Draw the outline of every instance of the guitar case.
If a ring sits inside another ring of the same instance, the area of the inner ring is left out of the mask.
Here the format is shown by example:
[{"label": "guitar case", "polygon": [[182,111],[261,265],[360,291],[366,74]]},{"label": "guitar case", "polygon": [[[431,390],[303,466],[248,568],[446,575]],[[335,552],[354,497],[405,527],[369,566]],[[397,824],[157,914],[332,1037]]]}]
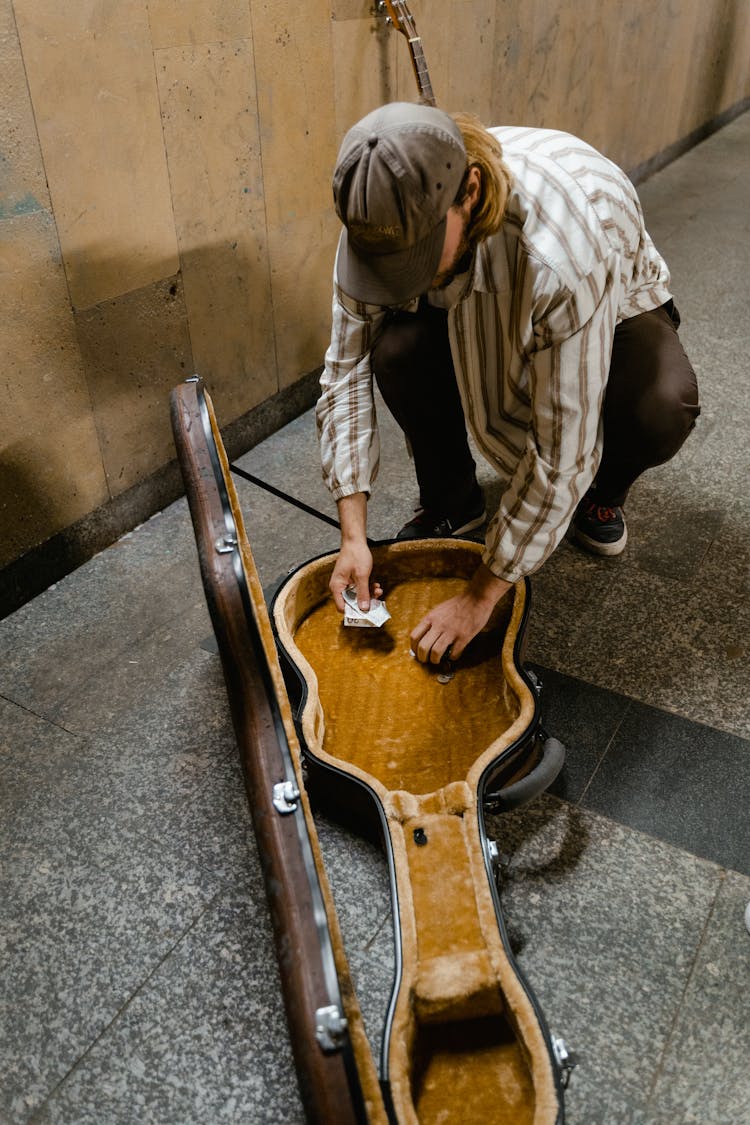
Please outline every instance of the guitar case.
[{"label": "guitar case", "polygon": [[[216,634],[272,915],[287,1017],[303,1103],[310,1121],[325,1123],[496,1123],[546,1125],[563,1122],[564,1044],[551,1038],[537,1001],[513,959],[503,922],[497,885],[498,846],[487,836],[484,813],[513,807],[547,787],[561,767],[565,750],[540,732],[537,686],[521,661],[529,603],[529,582],[520,580],[502,600],[487,627],[453,666],[421,665],[410,653],[409,631],[430,606],[456,592],[481,559],[478,544],[455,539],[382,543],[372,550],[392,618],[381,628],[345,628],[327,589],[335,554],[311,560],[287,577],[267,610],[210,397],[197,377],[172,390],[172,425],[196,537],[204,590]],[[355,995],[304,779],[349,821],[378,826],[391,872],[396,968],[378,1075]]]}]

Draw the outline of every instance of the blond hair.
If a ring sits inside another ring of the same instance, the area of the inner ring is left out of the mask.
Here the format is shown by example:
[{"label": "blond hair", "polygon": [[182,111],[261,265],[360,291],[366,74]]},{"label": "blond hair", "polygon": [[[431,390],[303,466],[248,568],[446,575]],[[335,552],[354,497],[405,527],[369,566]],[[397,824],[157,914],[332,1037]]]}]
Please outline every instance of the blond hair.
[{"label": "blond hair", "polygon": [[[468,169],[475,165],[481,172],[480,198],[473,209],[467,232],[468,239],[473,243],[482,241],[499,230],[503,220],[512,180],[510,172],[503,159],[502,147],[499,142],[474,115],[462,111],[450,115],[461,131],[467,153]],[[466,175],[455,201],[460,202],[465,190]]]}]

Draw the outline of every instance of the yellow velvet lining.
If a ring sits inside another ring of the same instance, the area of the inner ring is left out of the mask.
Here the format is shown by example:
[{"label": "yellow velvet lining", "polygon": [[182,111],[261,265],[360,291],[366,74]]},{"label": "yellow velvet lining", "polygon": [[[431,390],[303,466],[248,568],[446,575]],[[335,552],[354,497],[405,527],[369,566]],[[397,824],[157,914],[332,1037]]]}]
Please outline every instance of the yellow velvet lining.
[{"label": "yellow velvet lining", "polygon": [[513,1125],[533,1125],[535,1101],[530,1072],[518,1042],[506,1023],[495,1018],[485,1017],[451,1024],[421,1028],[414,1047],[415,1061],[413,1084],[415,1110],[418,1122],[445,1125],[466,1125],[471,1122],[507,1122]]},{"label": "yellow velvet lining", "polygon": [[478,564],[480,548],[472,543],[443,542],[392,544],[375,552],[375,572],[384,585],[391,619],[381,630],[345,628],[326,590],[333,558],[310,563],[288,582],[276,604],[276,624],[280,639],[304,675],[308,689],[302,729],[314,755],[367,782],[380,798],[386,817],[396,876],[403,971],[392,1021],[388,1055],[391,1094],[400,1125],[452,1122],[552,1123],[557,1117],[558,1103],[551,1063],[537,1016],[501,942],[485,861],[477,811],[477,788],[482,772],[530,726],[535,702],[516,667],[514,651],[526,600],[523,582],[504,598],[488,629],[471,645],[446,684],[438,681],[439,670],[422,665],[409,654],[409,633],[430,606],[456,593]]},{"label": "yellow velvet lining", "polygon": [[296,645],[316,672],[318,693],[325,719],[324,747],[328,753],[364,770],[388,789],[428,794],[466,776],[470,767],[496,734],[506,730],[520,710],[518,700],[507,692],[501,660],[502,632],[487,633],[446,684],[440,682],[438,668],[422,664],[410,655],[409,632],[435,602],[451,597],[463,587],[462,579],[443,577],[401,581],[388,589],[387,606],[393,617],[382,629],[345,628],[331,598],[314,608],[295,632]]}]

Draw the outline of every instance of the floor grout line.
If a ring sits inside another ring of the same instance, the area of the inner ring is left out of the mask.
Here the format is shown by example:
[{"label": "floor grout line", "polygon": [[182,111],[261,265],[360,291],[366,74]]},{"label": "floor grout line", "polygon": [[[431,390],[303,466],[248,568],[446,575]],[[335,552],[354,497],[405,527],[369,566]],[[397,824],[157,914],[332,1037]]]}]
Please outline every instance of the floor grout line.
[{"label": "floor grout line", "polygon": [[655,1068],[646,1100],[646,1106],[650,1105],[655,1095],[658,1083],[663,1070],[669,1048],[674,1038],[676,1028],[683,1010],[684,1002],[695,973],[699,956],[705,943],[706,935],[715,912],[718,898],[726,878],[726,873],[725,869],[720,869],[715,893],[708,911],[694,954],[687,972],[684,986]]},{"label": "floor grout line", "polygon": [[206,904],[178,937],[152,969],[143,979],[120,1007],[112,1018],[94,1038],[61,1079],[57,1082],[33,1111],[27,1121],[31,1125],[39,1119],[39,1115],[49,1104],[55,1096],[122,1016],[155,976],[181,943],[195,928],[201,919],[221,896],[221,892],[217,892]]},{"label": "floor grout line", "polygon": [[577,801],[575,803],[578,807],[582,807],[583,800],[587,793],[595,777],[602,765],[613,743],[623,724],[625,718],[631,710],[634,704],[634,700],[629,700],[604,749],[597,761],[595,766]]},{"label": "floor grout line", "polygon": [[74,737],[86,740],[92,737],[90,733],[73,730],[65,726],[61,723],[43,714],[3,693],[0,693],[0,699],[8,703],[12,706],[17,707],[26,714],[31,716],[46,724]]}]

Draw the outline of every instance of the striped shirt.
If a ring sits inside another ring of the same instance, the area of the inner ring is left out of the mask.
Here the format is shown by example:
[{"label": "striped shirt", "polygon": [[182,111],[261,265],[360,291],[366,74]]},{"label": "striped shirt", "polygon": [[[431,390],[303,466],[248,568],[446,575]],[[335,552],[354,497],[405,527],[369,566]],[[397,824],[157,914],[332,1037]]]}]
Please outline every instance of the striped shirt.
[{"label": "striped shirt", "polygon": [[[516,127],[494,129],[513,179],[502,229],[478,247],[471,268],[444,293],[429,294],[431,303],[447,305],[451,351],[467,424],[481,452],[505,482],[499,507],[488,527],[483,560],[497,576],[512,581],[537,570],[561,542],[577,504],[595,477],[602,449],[602,410],[616,323],[669,301],[669,271],[646,231],[635,189],[621,170],[585,143],[562,132]],[[334,273],[333,326],[323,374],[317,416],[324,478],[335,499],[360,491],[369,493],[378,471],[379,444],[369,355],[387,310],[351,300],[337,286]]]}]

